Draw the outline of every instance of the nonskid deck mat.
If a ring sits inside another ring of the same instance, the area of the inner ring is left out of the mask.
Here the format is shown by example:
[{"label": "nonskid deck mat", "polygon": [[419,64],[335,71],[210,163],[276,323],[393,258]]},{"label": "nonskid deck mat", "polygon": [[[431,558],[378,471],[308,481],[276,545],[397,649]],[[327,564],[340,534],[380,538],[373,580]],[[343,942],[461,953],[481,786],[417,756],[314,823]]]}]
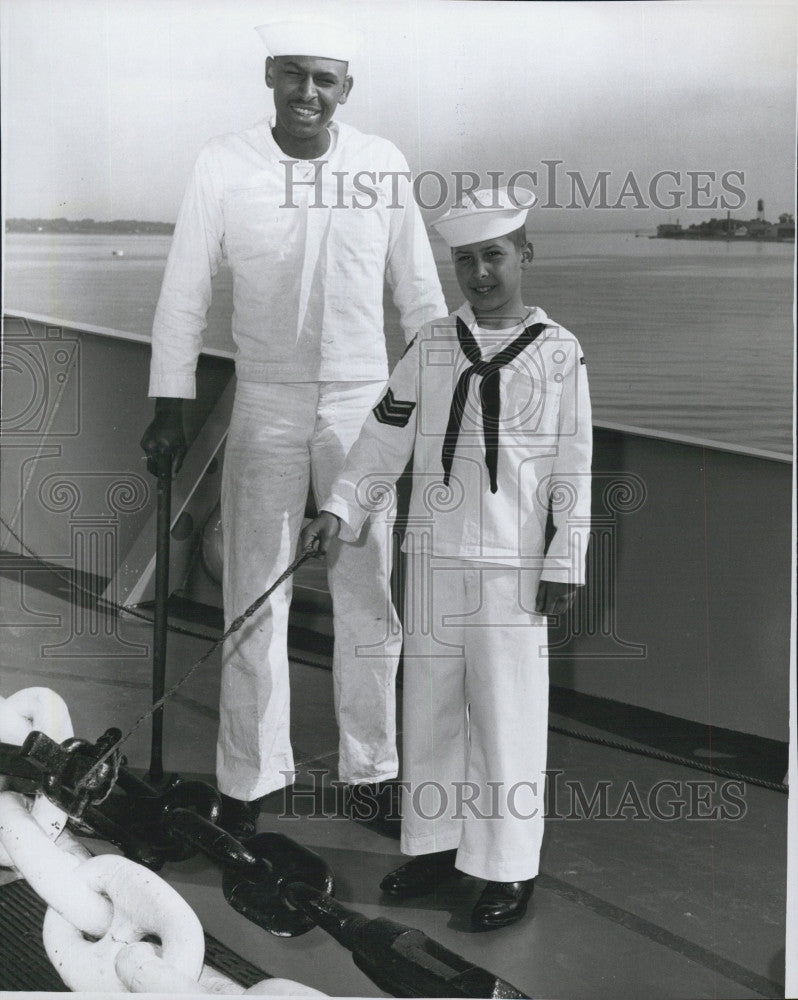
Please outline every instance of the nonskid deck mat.
[{"label": "nonskid deck mat", "polygon": [[[42,928],[46,905],[23,879],[0,885],[0,955],[4,956],[0,964],[0,991],[64,992],[69,990],[48,960],[42,940]],[[234,952],[214,937],[205,933],[205,964],[247,988],[271,976]]]}]

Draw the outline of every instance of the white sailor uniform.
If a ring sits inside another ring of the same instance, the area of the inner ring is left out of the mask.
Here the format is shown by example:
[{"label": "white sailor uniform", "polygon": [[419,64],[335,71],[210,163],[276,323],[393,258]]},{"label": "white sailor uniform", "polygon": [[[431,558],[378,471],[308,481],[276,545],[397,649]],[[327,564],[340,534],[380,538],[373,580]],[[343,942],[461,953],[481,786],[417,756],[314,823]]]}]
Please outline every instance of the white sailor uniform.
[{"label": "white sailor uniform", "polygon": [[[200,151],[180,212],[154,322],[150,395],[191,398],[214,274],[226,256],[234,277],[232,326],[238,383],[225,456],[222,504],[224,535],[224,604],[227,624],[260,595],[294,557],[310,482],[317,500],[323,498],[386,381],[388,370],[383,328],[383,288],[387,278],[408,340],[423,322],[447,313],[429,243],[414,200],[406,161],[394,144],[341,123],[330,122],[331,147],[320,161],[294,161],[281,151],[266,119],[243,132],[214,138]],[[364,533],[357,547],[335,545],[328,559],[328,580],[333,599],[335,709],[340,731],[339,777],[350,783],[377,782],[397,775],[394,680],[402,638],[390,598],[390,522],[377,519]],[[224,648],[216,774],[221,792],[240,800],[254,800],[290,782],[294,765],[290,741],[287,624],[291,593],[290,579]],[[373,179],[373,205],[355,185],[364,174]]]},{"label": "white sailor uniform", "polygon": [[[546,763],[548,684],[546,619],[533,611],[540,579],[582,584],[590,514],[591,414],[585,361],[576,338],[535,307],[516,330],[480,331],[467,303],[446,319],[427,325],[395,369],[385,393],[367,421],[324,507],[342,518],[341,539],[355,539],[372,510],[386,507],[391,486],[413,454],[413,484],[405,541],[405,636],[402,851],[412,855],[457,848],[457,868],[492,881],[521,881],[537,875],[543,827],[543,786]],[[547,513],[550,508],[556,532],[544,553]]]}]

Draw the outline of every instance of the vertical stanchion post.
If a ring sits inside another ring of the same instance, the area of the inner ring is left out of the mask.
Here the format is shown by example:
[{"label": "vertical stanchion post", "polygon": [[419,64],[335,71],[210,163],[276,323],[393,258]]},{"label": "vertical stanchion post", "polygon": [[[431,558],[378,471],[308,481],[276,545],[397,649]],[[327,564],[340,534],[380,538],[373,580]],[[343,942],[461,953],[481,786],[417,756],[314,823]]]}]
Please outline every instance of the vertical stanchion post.
[{"label": "vertical stanchion post", "polygon": [[[153,667],[152,698],[155,703],[163,696],[165,689],[168,613],[167,608],[169,593],[169,563],[171,514],[172,454],[159,452],[157,456],[157,500],[155,598],[153,637]],[[152,720],[150,765],[148,777],[151,784],[159,784],[163,779],[163,705],[153,713]]]}]

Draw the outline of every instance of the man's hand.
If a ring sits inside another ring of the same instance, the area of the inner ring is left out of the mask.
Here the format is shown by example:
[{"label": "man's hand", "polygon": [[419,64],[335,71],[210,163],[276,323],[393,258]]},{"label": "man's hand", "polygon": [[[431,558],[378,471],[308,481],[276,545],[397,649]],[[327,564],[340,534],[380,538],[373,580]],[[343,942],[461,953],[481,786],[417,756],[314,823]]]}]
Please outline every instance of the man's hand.
[{"label": "man's hand", "polygon": [[578,585],[551,581],[541,580],[537,592],[535,609],[537,613],[545,615],[558,615],[567,612],[573,603]]},{"label": "man's hand", "polygon": [[318,557],[325,554],[331,542],[339,535],[341,521],[335,514],[324,510],[302,530],[300,537],[300,546],[303,552],[309,552]]},{"label": "man's hand", "polygon": [[159,475],[158,455],[172,455],[172,473],[178,473],[186,453],[186,443],[184,434],[182,410],[183,400],[179,398],[160,397],[156,399],[155,417],[146,430],[141,440],[141,446],[147,455],[147,467],[150,474]]}]

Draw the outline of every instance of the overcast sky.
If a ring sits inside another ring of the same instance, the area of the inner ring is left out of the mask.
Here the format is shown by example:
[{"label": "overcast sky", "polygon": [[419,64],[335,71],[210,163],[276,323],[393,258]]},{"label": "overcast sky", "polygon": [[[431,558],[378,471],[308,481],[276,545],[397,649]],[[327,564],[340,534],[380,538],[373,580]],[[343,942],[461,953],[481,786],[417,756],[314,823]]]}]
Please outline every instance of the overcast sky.
[{"label": "overcast sky", "polygon": [[[580,171],[589,190],[599,170],[607,171],[608,203],[616,203],[632,170],[647,203],[649,181],[661,170],[681,171],[680,183],[668,178],[658,188],[663,198],[671,188],[690,194],[688,171],[716,171],[700,201],[723,194],[720,174],[740,171],[746,179],[731,178],[748,200],[737,216],[753,216],[758,196],[765,198],[768,218],[793,209],[795,174],[796,3],[723,2],[509,3],[469,0],[366,1],[346,4],[346,15],[357,18],[367,42],[351,68],[356,85],[340,119],[396,141],[415,171],[537,170],[540,201],[547,201],[545,160],[560,160],[555,201],[570,201],[568,170]],[[275,4],[262,0],[2,0],[3,177],[6,217],[131,218],[173,221],[192,162],[204,139],[243,128],[270,113],[271,95],[263,83],[264,49],[252,26],[272,18]],[[659,221],[697,221],[721,210],[633,210],[631,193],[620,210],[543,210],[539,205],[534,225],[547,229],[649,227]],[[438,189],[424,186],[424,198],[433,201]],[[295,13],[303,0],[291,0],[286,9]]]}]

